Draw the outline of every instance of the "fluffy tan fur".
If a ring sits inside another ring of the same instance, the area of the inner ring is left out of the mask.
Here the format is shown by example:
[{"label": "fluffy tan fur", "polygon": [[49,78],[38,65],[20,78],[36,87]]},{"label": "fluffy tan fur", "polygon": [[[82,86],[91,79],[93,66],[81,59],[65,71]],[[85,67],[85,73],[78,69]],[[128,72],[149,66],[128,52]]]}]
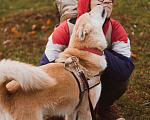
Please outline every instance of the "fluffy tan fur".
[{"label": "fluffy tan fur", "polygon": [[[78,106],[80,100],[79,97],[79,89],[76,81],[73,75],[68,71],[64,69],[63,63],[68,57],[73,56],[77,56],[79,66],[87,73],[93,76],[104,70],[106,67],[106,61],[104,55],[100,56],[89,52],[77,49],[78,48],[96,48],[102,50],[106,48],[107,44],[104,36],[102,30],[102,25],[104,22],[106,15],[102,17],[103,6],[97,6],[90,13],[86,13],[80,17],[77,21],[73,31],[69,45],[69,47],[65,49],[65,51],[61,53],[59,57],[56,61],[56,63],[52,63],[37,67],[27,64],[15,61],[9,60],[2,60],[0,63],[0,120],[43,120],[43,116],[65,116],[65,120],[92,120],[88,103],[87,90],[84,94],[80,106]],[[90,90],[90,95],[93,106],[95,107],[100,95],[101,89],[101,84]],[[9,80],[13,80],[12,82],[8,83]],[[16,84],[16,87],[12,86]]]}]

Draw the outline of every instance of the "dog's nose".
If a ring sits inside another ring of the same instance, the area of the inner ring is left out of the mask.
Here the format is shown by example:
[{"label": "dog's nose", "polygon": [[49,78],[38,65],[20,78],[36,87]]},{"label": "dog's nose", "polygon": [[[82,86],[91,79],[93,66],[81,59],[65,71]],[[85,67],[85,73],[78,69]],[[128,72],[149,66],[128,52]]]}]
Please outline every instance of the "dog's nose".
[{"label": "dog's nose", "polygon": [[102,13],[102,17],[104,17],[105,11],[104,7],[103,9]]}]

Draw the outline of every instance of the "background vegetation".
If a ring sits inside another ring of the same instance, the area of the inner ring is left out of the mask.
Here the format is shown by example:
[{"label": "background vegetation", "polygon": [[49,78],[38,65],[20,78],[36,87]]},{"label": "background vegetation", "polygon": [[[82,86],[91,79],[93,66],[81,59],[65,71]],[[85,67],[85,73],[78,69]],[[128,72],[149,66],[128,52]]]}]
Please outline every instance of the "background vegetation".
[{"label": "background vegetation", "polygon": [[[53,30],[54,26],[58,23],[57,12],[54,5],[53,0],[0,0],[0,59],[7,58],[17,60],[36,65],[38,65],[42,54],[44,51],[48,36],[50,35]],[[128,120],[150,120],[150,8],[150,4],[149,0],[116,0],[113,11],[112,18],[119,21],[123,26],[126,30],[131,41],[131,44],[133,56],[133,60],[136,68],[130,78],[129,86],[126,94],[122,96],[120,100],[117,101],[115,105],[119,108],[120,113]]]}]

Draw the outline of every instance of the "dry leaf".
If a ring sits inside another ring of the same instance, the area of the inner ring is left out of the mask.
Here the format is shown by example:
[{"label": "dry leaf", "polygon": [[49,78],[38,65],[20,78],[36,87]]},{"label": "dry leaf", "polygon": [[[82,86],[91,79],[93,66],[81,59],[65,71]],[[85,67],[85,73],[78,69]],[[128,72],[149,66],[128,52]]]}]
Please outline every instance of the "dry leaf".
[{"label": "dry leaf", "polygon": [[33,35],[37,32],[34,31],[32,31],[27,33],[30,35]]},{"label": "dry leaf", "polygon": [[137,58],[137,55],[131,52],[132,59],[133,58]]},{"label": "dry leaf", "polygon": [[33,44],[34,49],[37,45],[36,43],[33,43]]},{"label": "dry leaf", "polygon": [[7,32],[8,28],[6,28],[5,27],[4,32]]},{"label": "dry leaf", "polygon": [[38,27],[37,26],[35,23],[34,25],[32,25],[31,29],[34,30]]},{"label": "dry leaf", "polygon": [[49,25],[51,21],[50,20],[49,18],[46,22],[47,25]]},{"label": "dry leaf", "polygon": [[41,29],[42,32],[46,32],[48,29],[48,27],[46,26],[42,26]]},{"label": "dry leaf", "polygon": [[4,53],[0,52],[0,56],[2,56],[2,54]]},{"label": "dry leaf", "polygon": [[18,34],[18,30],[17,32],[16,27],[12,27],[14,28],[11,28],[11,32],[17,34]]},{"label": "dry leaf", "polygon": [[2,21],[5,22],[5,18],[3,17],[2,16]]},{"label": "dry leaf", "polygon": [[7,40],[3,42],[3,45],[5,45],[11,42],[10,40]]},{"label": "dry leaf", "polygon": [[44,16],[40,14],[37,14],[37,18],[38,17],[42,18]]}]

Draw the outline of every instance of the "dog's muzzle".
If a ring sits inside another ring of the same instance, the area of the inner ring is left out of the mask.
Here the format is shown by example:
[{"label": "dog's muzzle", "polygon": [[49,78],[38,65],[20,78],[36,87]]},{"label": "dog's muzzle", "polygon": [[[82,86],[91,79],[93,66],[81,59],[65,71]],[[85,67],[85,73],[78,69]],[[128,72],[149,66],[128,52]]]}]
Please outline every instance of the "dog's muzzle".
[{"label": "dog's muzzle", "polygon": [[[103,7],[102,16],[103,18],[105,13],[106,12],[104,8]],[[101,4],[96,4],[99,5]]]}]

